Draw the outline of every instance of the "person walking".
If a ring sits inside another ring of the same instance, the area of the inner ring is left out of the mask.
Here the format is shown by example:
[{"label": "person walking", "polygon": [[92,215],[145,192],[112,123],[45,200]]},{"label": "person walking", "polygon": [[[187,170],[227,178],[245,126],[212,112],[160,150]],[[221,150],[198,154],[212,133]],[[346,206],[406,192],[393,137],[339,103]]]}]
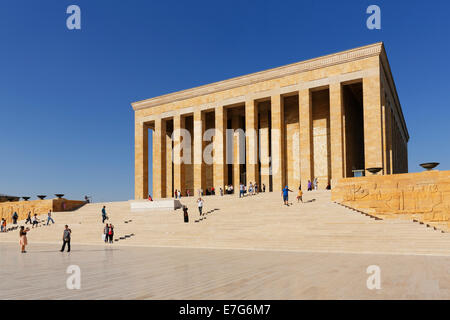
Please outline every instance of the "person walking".
[{"label": "person walking", "polygon": [[282,193],[284,205],[288,206],[289,205],[288,200],[288,192],[292,192],[293,191],[289,189],[287,185],[283,188]]},{"label": "person walking", "polygon": [[6,221],[3,217],[1,220],[1,222],[0,231],[2,232],[6,232]]},{"label": "person walking", "polygon": [[264,183],[262,186],[262,192],[265,193],[266,187]]},{"label": "person walking", "polygon": [[310,180],[308,180],[307,191],[312,191],[312,184]]},{"label": "person walking", "polygon": [[32,228],[36,227],[34,226],[36,226],[37,228],[38,224],[37,214],[34,214],[32,222]]},{"label": "person walking", "polygon": [[13,216],[12,214],[12,218],[13,224],[17,224],[18,216],[17,212],[14,211]]},{"label": "person walking", "polygon": [[203,201],[201,197],[199,199],[198,197],[197,203],[200,216],[204,215],[203,214]]},{"label": "person walking", "polygon": [[114,243],[113,242],[114,232],[114,227],[111,223],[109,226],[108,235],[108,239],[110,244]]},{"label": "person walking", "polygon": [[223,196],[224,193],[222,187],[219,188],[220,194],[220,196]]},{"label": "person walking", "polygon": [[301,201],[303,203],[302,197],[303,193],[301,189],[301,187],[299,187],[297,198],[298,203],[299,202]]},{"label": "person walking", "polygon": [[102,211],[102,223],[106,222],[104,221],[108,219],[106,212],[106,206],[103,206]]},{"label": "person walking", "polygon": [[28,223],[32,224],[31,216],[31,212],[29,212],[27,216],[27,218],[25,222],[25,224],[29,224]]},{"label": "person walking", "polygon": [[21,247],[21,253],[26,253],[26,252],[25,248],[28,243],[27,240],[27,232],[31,230],[28,228],[25,229],[24,226],[21,226],[19,231],[19,235],[20,239],[19,243]]},{"label": "person walking", "polygon": [[178,195],[178,199],[181,199],[181,191],[179,190],[177,191]]},{"label": "person walking", "polygon": [[50,220],[52,223],[53,224],[55,223],[52,217],[52,212],[53,211],[49,210],[47,220],[47,225],[48,227]]},{"label": "person walking", "polygon": [[106,224],[103,231],[103,239],[106,244],[108,242],[109,226],[110,225]]},{"label": "person walking", "polygon": [[316,176],[313,181],[314,190],[318,190],[318,180]]},{"label": "person walking", "polygon": [[71,248],[70,244],[71,238],[71,229],[69,229],[68,225],[65,225],[65,228],[63,232],[63,243],[62,247],[60,251],[63,252],[67,243],[68,248],[67,252],[70,252]]},{"label": "person walking", "polygon": [[174,194],[174,198],[177,199],[178,195],[178,193],[177,189],[175,189]]},{"label": "person walking", "polygon": [[239,187],[239,192],[240,190],[239,194],[239,198],[241,198],[241,196],[244,197],[244,185],[241,183]]}]

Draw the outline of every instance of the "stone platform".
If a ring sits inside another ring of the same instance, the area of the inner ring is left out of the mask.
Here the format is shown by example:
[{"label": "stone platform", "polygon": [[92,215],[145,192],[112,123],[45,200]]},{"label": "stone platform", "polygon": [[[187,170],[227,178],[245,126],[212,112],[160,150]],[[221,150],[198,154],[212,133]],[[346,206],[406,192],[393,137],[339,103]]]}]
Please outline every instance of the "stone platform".
[{"label": "stone platform", "polygon": [[341,179],[337,185],[332,191],[332,200],[347,206],[358,209],[382,218],[400,218],[410,216],[410,220],[418,220],[427,223],[443,225],[446,230],[450,230],[450,171],[443,171],[433,170],[416,173],[411,173],[387,175],[371,175],[364,177],[349,178]]},{"label": "stone platform", "polygon": [[181,203],[179,200],[171,199],[165,199],[163,200],[156,200],[152,201],[146,200],[130,200],[130,208],[132,212],[145,211],[155,211],[174,210],[178,209],[182,207]]}]

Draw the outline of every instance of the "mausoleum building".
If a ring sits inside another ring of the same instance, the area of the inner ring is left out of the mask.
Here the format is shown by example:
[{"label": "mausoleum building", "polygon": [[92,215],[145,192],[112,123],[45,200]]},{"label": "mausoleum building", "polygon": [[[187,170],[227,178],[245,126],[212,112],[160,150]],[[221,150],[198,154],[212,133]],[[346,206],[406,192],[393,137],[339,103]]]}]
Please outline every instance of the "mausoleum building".
[{"label": "mausoleum building", "polygon": [[[385,175],[408,172],[407,154],[408,132],[383,42],[370,45],[202,86],[132,103],[135,114],[135,199],[147,198],[149,193],[149,143],[152,143],[153,198],[172,197],[175,190],[196,195],[199,190],[218,189],[231,184],[237,191],[241,182],[247,185],[251,182],[266,186],[266,191],[279,191],[287,184],[291,189],[306,188],[308,181],[317,178],[319,189],[324,189],[329,182],[332,186],[341,178],[351,177],[370,168],[381,168],[378,174]],[[149,130],[153,131],[150,140]]]}]

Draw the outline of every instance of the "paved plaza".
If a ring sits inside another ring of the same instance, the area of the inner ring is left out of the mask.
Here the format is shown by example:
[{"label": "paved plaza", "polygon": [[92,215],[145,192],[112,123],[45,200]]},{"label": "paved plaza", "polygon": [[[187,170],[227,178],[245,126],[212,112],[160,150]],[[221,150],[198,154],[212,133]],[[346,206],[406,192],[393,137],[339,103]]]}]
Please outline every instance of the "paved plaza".
[{"label": "paved plaza", "polygon": [[[286,252],[272,251],[211,249],[119,247],[89,246],[75,246],[71,253],[59,253],[59,245],[41,244],[31,245],[27,254],[20,254],[16,244],[0,244],[1,258],[0,299],[425,299],[450,298],[450,276],[449,269],[450,257],[446,256],[352,254],[336,253]],[[66,270],[69,265],[78,265],[81,270],[81,290],[66,289]],[[369,265],[378,265],[381,270],[381,289],[369,290],[365,284],[369,275],[365,272]]]}]

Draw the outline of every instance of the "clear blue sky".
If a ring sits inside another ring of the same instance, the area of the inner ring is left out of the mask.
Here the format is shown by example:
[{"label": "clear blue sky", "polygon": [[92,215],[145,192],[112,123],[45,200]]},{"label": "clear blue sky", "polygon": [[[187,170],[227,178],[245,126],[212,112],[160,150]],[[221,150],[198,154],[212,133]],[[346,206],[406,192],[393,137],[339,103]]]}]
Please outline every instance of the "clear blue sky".
[{"label": "clear blue sky", "polygon": [[[0,138],[0,193],[27,195],[65,193],[69,199],[78,199],[89,193],[97,201],[132,199],[134,192],[134,119],[130,103],[163,94],[381,41],[385,43],[410,135],[409,150],[409,171],[420,171],[419,162],[439,161],[441,170],[450,170],[450,82],[449,1],[233,1],[146,1],[54,0],[36,1],[2,0],[0,4]],[[72,4],[80,5],[82,13],[82,30],[72,32],[66,28],[66,7]],[[367,30],[365,10],[371,3],[381,6],[382,30]]]}]

